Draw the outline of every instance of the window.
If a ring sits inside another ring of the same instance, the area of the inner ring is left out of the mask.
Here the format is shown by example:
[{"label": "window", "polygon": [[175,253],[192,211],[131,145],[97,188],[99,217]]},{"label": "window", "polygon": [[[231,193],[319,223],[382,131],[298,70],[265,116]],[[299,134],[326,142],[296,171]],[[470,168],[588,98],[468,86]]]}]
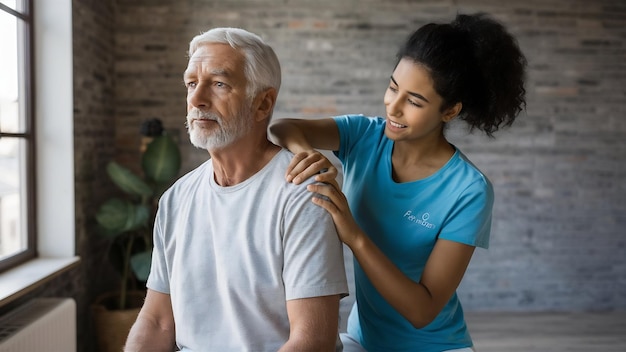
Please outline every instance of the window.
[{"label": "window", "polygon": [[[31,70],[19,59],[28,60],[28,56],[19,57],[17,41],[20,37],[16,30],[14,37],[15,57],[13,67],[24,67],[24,74],[31,72],[36,81],[24,79],[24,84],[13,83],[23,89],[30,88],[28,94],[20,92],[19,104],[26,105],[26,101],[30,102],[29,110],[23,110],[30,131],[10,132],[3,130],[2,140],[19,139],[25,146],[22,151],[30,154],[35,166],[29,166],[26,154],[18,157],[22,166],[34,180],[20,182],[20,201],[25,203],[20,208],[22,230],[36,233],[36,241],[31,237],[28,249],[14,256],[3,257],[0,261],[0,308],[64,272],[78,265],[80,259],[76,255],[74,173],[73,94],[72,0],[26,0],[12,1],[0,0],[0,23],[6,18],[11,19],[17,28],[30,26],[32,47]],[[0,27],[0,64],[0,88],[4,83],[6,68],[4,62],[6,56],[5,39],[9,33]],[[26,189],[33,190],[33,184],[25,182],[35,182],[36,194],[22,196]],[[0,179],[8,172],[4,164],[0,164]],[[33,125],[37,127],[37,134],[32,129]],[[35,147],[34,154],[28,147]],[[24,4],[31,10],[26,12]]]},{"label": "window", "polygon": [[34,257],[36,250],[34,221],[35,217],[34,191],[35,191],[34,127],[32,90],[33,86],[31,57],[33,32],[32,27],[33,20],[31,13],[32,4],[30,0],[0,0],[0,75],[0,147],[0,271],[7,269]]}]

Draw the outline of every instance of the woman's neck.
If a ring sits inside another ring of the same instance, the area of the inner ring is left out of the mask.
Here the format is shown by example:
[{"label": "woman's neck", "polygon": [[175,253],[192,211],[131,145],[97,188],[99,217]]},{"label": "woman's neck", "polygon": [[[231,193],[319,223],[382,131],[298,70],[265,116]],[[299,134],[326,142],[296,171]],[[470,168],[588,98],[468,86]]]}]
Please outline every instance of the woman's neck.
[{"label": "woman's neck", "polygon": [[400,142],[394,143],[392,154],[392,178],[399,183],[415,181],[428,177],[435,173],[445,165],[455,153],[455,148],[443,137],[435,143],[410,143]]}]

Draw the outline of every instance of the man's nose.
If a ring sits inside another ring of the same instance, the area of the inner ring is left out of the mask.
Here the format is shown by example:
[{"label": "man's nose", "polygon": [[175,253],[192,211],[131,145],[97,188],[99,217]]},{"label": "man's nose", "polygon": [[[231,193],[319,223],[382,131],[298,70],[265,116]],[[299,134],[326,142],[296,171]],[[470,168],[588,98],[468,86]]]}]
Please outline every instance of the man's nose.
[{"label": "man's nose", "polygon": [[211,107],[211,96],[208,87],[202,84],[198,84],[194,89],[188,92],[188,103],[195,107],[202,108]]}]

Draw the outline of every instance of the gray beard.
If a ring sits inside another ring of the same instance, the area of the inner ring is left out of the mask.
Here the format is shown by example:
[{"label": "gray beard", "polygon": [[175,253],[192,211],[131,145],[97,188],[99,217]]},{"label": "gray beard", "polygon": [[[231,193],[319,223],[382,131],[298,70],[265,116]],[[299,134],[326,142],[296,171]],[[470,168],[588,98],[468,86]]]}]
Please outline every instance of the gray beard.
[{"label": "gray beard", "polygon": [[194,128],[187,123],[187,128],[191,142],[195,147],[209,151],[223,148],[231,144],[241,137],[249,132],[252,128],[252,123],[249,119],[250,112],[250,108],[246,103],[245,106],[241,106],[235,117],[226,123],[223,118],[217,114],[209,112],[202,112],[197,109],[191,110],[187,116],[187,121],[191,121],[191,119],[199,117],[216,121],[219,126],[217,130],[207,131],[200,129]]}]

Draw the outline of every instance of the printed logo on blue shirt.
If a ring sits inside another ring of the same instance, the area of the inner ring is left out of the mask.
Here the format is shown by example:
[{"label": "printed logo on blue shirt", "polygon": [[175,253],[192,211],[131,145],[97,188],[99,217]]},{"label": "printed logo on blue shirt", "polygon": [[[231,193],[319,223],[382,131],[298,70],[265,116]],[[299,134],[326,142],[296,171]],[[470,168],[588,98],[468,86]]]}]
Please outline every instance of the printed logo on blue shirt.
[{"label": "printed logo on blue shirt", "polygon": [[436,227],[435,224],[428,222],[429,217],[430,219],[430,215],[427,211],[420,216],[413,215],[411,210],[407,210],[409,211],[406,211],[403,217],[407,220],[420,225],[424,227],[429,229],[433,229]]}]

